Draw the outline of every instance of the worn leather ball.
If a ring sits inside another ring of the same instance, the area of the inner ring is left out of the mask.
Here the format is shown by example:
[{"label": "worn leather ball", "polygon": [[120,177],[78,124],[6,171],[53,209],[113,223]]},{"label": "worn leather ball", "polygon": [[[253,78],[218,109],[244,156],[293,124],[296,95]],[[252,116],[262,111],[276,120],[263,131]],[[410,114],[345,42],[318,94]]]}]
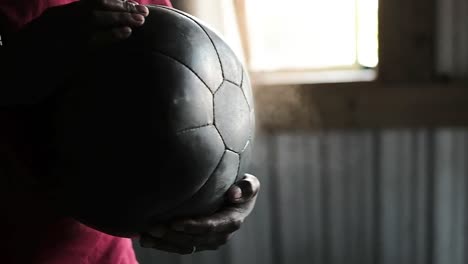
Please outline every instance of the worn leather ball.
[{"label": "worn leather ball", "polygon": [[65,84],[65,88],[56,101],[53,122],[53,141],[51,145],[51,173],[55,188],[55,201],[62,210],[83,223],[100,231],[119,236],[128,236],[147,231],[155,224],[167,222],[178,218],[210,215],[224,205],[226,192],[246,171],[249,165],[255,130],[254,105],[249,77],[242,63],[222,37],[201,20],[178,10],[161,6],[149,6],[150,13],[142,27],[136,28],[130,38],[117,44],[87,53],[79,63],[80,67]]}]

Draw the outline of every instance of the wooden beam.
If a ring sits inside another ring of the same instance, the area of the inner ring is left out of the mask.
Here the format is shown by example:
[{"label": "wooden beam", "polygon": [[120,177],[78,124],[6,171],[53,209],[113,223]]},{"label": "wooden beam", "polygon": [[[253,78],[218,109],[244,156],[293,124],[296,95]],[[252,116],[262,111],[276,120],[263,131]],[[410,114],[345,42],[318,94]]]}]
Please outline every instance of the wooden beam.
[{"label": "wooden beam", "polygon": [[429,83],[425,84],[389,84],[385,85],[377,83],[342,83],[344,84],[258,86],[254,88],[257,122],[260,130],[275,131],[283,130],[287,131],[298,130],[337,129],[384,128],[446,127],[468,127],[468,83],[446,84]]},{"label": "wooden beam", "polygon": [[379,0],[379,67],[378,78],[382,81],[404,81],[408,82],[415,81],[429,81],[435,79],[435,60],[436,0]]},{"label": "wooden beam", "polygon": [[244,55],[244,62],[246,66],[250,65],[251,57],[250,51],[249,34],[249,29],[247,23],[248,23],[246,6],[246,2],[244,2],[248,0],[233,0],[234,9],[235,9],[237,23],[240,35],[240,38],[243,51]]}]

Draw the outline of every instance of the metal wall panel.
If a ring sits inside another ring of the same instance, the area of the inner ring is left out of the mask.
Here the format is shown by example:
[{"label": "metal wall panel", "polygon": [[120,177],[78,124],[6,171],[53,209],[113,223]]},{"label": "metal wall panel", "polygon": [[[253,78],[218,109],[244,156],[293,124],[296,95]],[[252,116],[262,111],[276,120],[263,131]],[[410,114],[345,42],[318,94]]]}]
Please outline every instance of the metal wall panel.
[{"label": "metal wall panel", "polygon": [[255,146],[254,164],[251,171],[261,179],[262,187],[256,209],[230,242],[219,251],[202,253],[181,257],[176,255],[135,247],[141,264],[159,263],[178,264],[252,264],[256,263],[281,264],[297,263],[318,264],[405,264],[463,264],[466,259],[465,252],[468,246],[465,241],[468,212],[466,208],[467,142],[468,131],[447,129],[438,131],[426,130],[354,131],[329,132],[322,134],[284,134],[259,136]]}]

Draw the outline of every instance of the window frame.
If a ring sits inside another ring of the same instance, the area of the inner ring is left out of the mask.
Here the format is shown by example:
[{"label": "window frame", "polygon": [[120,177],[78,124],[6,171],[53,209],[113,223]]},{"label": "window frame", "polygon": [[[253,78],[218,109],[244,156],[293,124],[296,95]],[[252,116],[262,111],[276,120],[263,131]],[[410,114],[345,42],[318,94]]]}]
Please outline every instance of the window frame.
[{"label": "window frame", "polygon": [[[357,57],[355,64],[347,66],[326,67],[318,69],[291,69],[268,71],[250,71],[252,81],[258,84],[268,84],[276,80],[284,84],[295,84],[298,82],[294,79],[299,75],[300,79],[307,80],[307,83],[327,83],[331,82],[329,76],[337,73],[336,78],[338,82],[359,82],[370,81],[369,76],[377,76],[377,67],[373,68],[369,68],[361,67],[358,63]],[[240,37],[245,59],[246,66],[251,64],[251,53],[249,39],[249,29],[247,23],[246,0],[233,0],[239,26]],[[327,75],[323,78],[320,78],[320,73]],[[344,76],[343,72],[347,72]],[[279,74],[281,77],[277,78]]]},{"label": "window frame", "polygon": [[[468,125],[468,105],[464,99],[468,97],[468,83],[464,81],[449,81],[441,79],[435,74],[436,12],[437,2],[433,0],[380,0],[378,17],[379,21],[379,63],[377,67],[375,80],[362,82],[341,80],[327,83],[295,82],[285,81],[281,83],[259,81],[255,73],[251,73],[259,131],[271,132],[282,131],[337,129],[441,127],[456,127]],[[245,62],[249,63],[248,39],[245,10],[245,0],[234,0],[242,42],[245,52]]]}]

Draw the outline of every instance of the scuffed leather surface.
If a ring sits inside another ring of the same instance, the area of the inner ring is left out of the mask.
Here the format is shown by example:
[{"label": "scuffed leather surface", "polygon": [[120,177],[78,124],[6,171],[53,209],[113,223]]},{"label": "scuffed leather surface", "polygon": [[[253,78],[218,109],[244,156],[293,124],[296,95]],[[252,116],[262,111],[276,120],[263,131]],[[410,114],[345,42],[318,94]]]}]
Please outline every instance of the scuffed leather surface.
[{"label": "scuffed leather surface", "polygon": [[52,111],[54,115],[53,124],[54,137],[50,143],[51,162],[49,167],[57,193],[56,202],[64,211],[86,224],[107,233],[127,236],[147,230],[152,224],[168,221],[176,217],[210,214],[224,204],[224,193],[247,169],[254,131],[254,115],[250,87],[242,66],[228,46],[212,31],[200,21],[177,10],[158,6],[150,6],[150,13],[144,26],[135,30],[130,39],[82,58],[82,70],[76,73],[58,97]]}]

